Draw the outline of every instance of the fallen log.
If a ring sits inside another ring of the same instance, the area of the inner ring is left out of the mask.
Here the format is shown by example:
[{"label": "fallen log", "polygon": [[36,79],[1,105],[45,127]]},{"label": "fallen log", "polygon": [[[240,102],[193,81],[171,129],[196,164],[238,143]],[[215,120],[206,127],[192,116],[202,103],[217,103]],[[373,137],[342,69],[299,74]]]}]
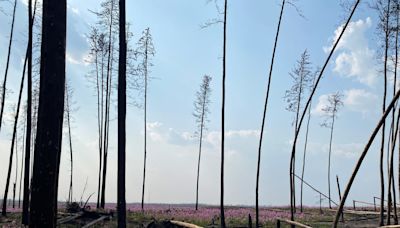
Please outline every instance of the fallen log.
[{"label": "fallen log", "polygon": [[186,228],[202,228],[202,227],[192,224],[184,222],[172,220],[170,222],[175,225],[180,226]]},{"label": "fallen log", "polygon": [[110,218],[110,216],[108,216],[104,215],[106,216],[101,216],[101,217],[89,223],[82,227],[83,228],[87,228],[92,226],[96,224],[97,223]]},{"label": "fallen log", "polygon": [[68,217],[62,218],[57,220],[57,224],[63,224],[76,219],[80,217],[85,213],[82,212],[80,212],[76,214]]},{"label": "fallen log", "polygon": [[312,228],[312,227],[298,222],[289,220],[288,219],[284,219],[278,218],[277,221],[277,228],[280,228],[281,226],[281,222],[296,226],[304,228]]}]

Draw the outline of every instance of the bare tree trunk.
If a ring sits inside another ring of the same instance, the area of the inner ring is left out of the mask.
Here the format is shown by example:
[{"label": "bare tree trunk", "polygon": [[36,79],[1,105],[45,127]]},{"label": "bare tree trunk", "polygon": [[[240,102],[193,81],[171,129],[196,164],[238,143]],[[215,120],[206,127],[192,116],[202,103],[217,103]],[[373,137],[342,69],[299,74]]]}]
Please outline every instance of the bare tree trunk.
[{"label": "bare tree trunk", "polygon": [[107,68],[106,91],[106,101],[104,127],[105,125],[104,132],[104,139],[103,143],[104,143],[103,151],[104,155],[103,160],[103,170],[102,187],[101,204],[101,208],[104,208],[105,204],[105,198],[106,178],[107,168],[108,146],[108,133],[109,127],[108,129],[109,123],[109,106],[111,101],[109,96],[111,88],[111,82],[110,84],[112,73],[111,65],[112,43],[112,34],[113,18],[114,4],[114,0],[111,0],[110,19],[109,32],[108,47]]},{"label": "bare tree trunk", "polygon": [[72,142],[71,123],[71,116],[70,118],[71,113],[70,94],[71,96],[70,91],[68,85],[68,83],[66,83],[66,109],[67,119],[68,131],[70,155],[70,181],[68,199],[69,203],[72,203],[73,201],[73,151]]},{"label": "bare tree trunk", "polygon": [[12,159],[14,151],[16,137],[18,121],[19,114],[23,89],[24,80],[27,61],[29,58],[29,50],[27,50],[27,51],[24,63],[23,71],[21,79],[20,87],[19,92],[18,101],[14,118],[14,123],[12,137],[11,142],[11,146],[9,164],[6,183],[5,191],[3,199],[3,202],[2,215],[6,215],[6,205],[9,186],[13,159]]},{"label": "bare tree trunk", "polygon": [[[295,135],[294,141],[292,146],[291,157],[293,158],[296,152],[296,148],[298,136],[300,132],[301,126],[308,108],[314,95],[319,83],[328,64],[332,56],[335,51],[337,46],[340,41],[350,22],[353,16],[355,11],[359,5],[360,1],[361,0],[356,0],[356,1],[352,10],[346,22],[343,27],[341,32],[338,38],[335,42],[317,78],[314,86],[302,113],[299,123],[298,128]],[[291,201],[291,220],[294,221],[294,207],[292,195],[293,193],[293,184],[292,180],[293,178],[293,174],[291,171],[289,174],[291,177],[290,185]],[[289,166],[292,167],[292,164]],[[293,159],[291,162],[292,163]]]},{"label": "bare tree trunk", "polygon": [[[295,179],[293,173],[295,173],[296,172],[295,167],[296,162],[295,155],[294,153],[291,157],[290,166],[291,179],[292,185],[291,184],[292,192],[292,196],[291,201],[293,205],[293,208],[295,214],[296,212],[296,202],[295,183]],[[301,75],[299,86],[299,93],[297,99],[297,104],[295,122],[295,126],[294,131],[295,129],[294,135],[296,136],[297,129],[298,129],[299,122],[299,118],[301,102],[302,93],[303,85],[302,87],[303,81],[303,75]]]},{"label": "bare tree trunk", "polygon": [[[397,89],[397,75],[398,55],[398,46],[399,26],[399,4],[397,1],[396,8],[396,23],[395,44],[395,55],[394,80],[393,91],[393,95],[394,97]],[[396,199],[396,190],[394,176],[394,169],[393,165],[394,163],[393,159],[391,159],[392,167],[392,185],[394,208],[394,222],[397,226],[398,222],[397,208]],[[396,142],[396,136],[392,134],[392,142],[395,146]],[[392,118],[393,124],[394,124],[394,117],[395,113],[393,110],[392,114]],[[398,119],[396,124],[398,129],[399,121]],[[393,155],[394,153],[394,147],[392,153]],[[399,134],[398,132],[395,133]],[[394,129],[394,125],[393,126]]]},{"label": "bare tree trunk", "polygon": [[148,61],[147,44],[147,40],[146,38],[146,43],[144,61],[144,65],[145,63],[144,69],[145,73],[144,74],[145,78],[144,97],[144,163],[143,174],[142,193],[141,206],[142,212],[144,209],[144,204],[145,190],[146,170],[147,149],[147,102],[148,76],[147,65]]},{"label": "bare tree trunk", "polygon": [[329,208],[332,209],[331,202],[331,189],[330,185],[331,183],[330,179],[331,161],[332,143],[334,127],[335,118],[333,115],[332,120],[332,122],[330,134],[329,154],[328,165],[328,188],[329,204]]},{"label": "bare tree trunk", "polygon": [[8,50],[7,59],[6,65],[4,78],[3,83],[1,89],[1,98],[0,117],[0,131],[1,129],[2,123],[4,110],[6,93],[6,87],[8,75],[9,66],[10,62],[11,51],[13,40],[14,28],[16,13],[17,4],[18,0],[14,0],[11,28],[9,42]]},{"label": "bare tree trunk", "polygon": [[[102,120],[101,115],[102,117],[102,111],[100,101],[100,86],[98,60],[98,49],[97,45],[98,39],[96,35],[94,42],[95,48],[94,46],[95,52],[95,59],[96,81],[97,101],[97,106],[98,116],[97,121],[98,119],[98,130],[99,136],[98,134],[99,144],[99,164],[98,181],[97,202],[96,208],[100,208],[101,184],[101,180],[102,160]],[[103,77],[103,73],[101,76]]]},{"label": "bare tree trunk", "polygon": [[99,140],[100,156],[99,161],[100,159],[99,172],[99,180],[98,193],[98,197],[97,208],[101,207],[102,187],[102,170],[103,160],[102,160],[104,152],[103,144],[104,136],[103,138],[104,132],[104,128],[103,124],[104,116],[104,54],[102,49],[101,56],[102,54],[101,65],[101,102],[100,107],[101,111],[100,120],[100,133]]},{"label": "bare tree trunk", "polygon": [[[385,46],[384,67],[384,92],[383,97],[382,112],[385,112],[386,106],[387,81],[387,62],[388,58],[389,38],[389,33],[388,29],[389,25],[390,7],[391,0],[388,0],[388,5],[386,18],[385,39]],[[384,154],[385,132],[385,120],[383,123],[382,132],[381,145],[380,166],[381,191],[380,222],[380,226],[384,225],[384,179],[383,160]],[[388,208],[388,215],[390,215],[390,212],[391,208]],[[388,216],[389,220],[390,223],[390,216]],[[389,198],[388,201],[390,201]]]},{"label": "bare tree trunk", "polygon": [[275,57],[278,41],[280,28],[284,9],[285,4],[286,0],[282,0],[282,4],[276,32],[274,46],[271,61],[269,72],[268,81],[264,106],[263,116],[262,121],[260,135],[258,151],[257,167],[256,182],[256,227],[260,226],[259,221],[259,178],[260,174],[261,156],[262,145],[263,141],[263,137],[266,119],[270,89],[272,79],[272,75]]},{"label": "bare tree trunk", "polygon": [[204,90],[203,101],[202,107],[201,124],[200,130],[199,145],[199,152],[198,163],[197,172],[196,191],[196,200],[195,209],[197,212],[198,208],[199,183],[200,165],[201,158],[202,146],[203,133],[204,123],[205,108],[206,102],[206,96],[207,90]]},{"label": "bare tree trunk", "polygon": [[[304,179],[305,169],[306,159],[306,155],[308,142],[309,128],[311,117],[311,103],[310,106],[308,109],[308,116],[306,128],[306,132],[305,139],[303,155],[302,171],[301,178]],[[300,191],[300,211],[303,212],[303,182],[301,182]]]},{"label": "bare tree trunk", "polygon": [[[66,0],[43,0],[43,15],[41,57],[40,93],[37,129],[37,136],[35,144],[34,165],[33,169],[31,201],[30,210],[30,227],[55,227],[56,225],[58,179],[59,165],[61,155],[62,135],[64,104],[65,80],[65,62],[67,5]],[[50,199],[44,204],[43,199]]]},{"label": "bare tree trunk", "polygon": [[336,212],[335,219],[333,224],[332,227],[335,228],[337,227],[339,218],[341,213],[342,213],[345,202],[349,193],[354,180],[368,151],[376,136],[377,135],[390,112],[391,112],[400,96],[400,90],[396,92],[396,93],[389,105],[388,105],[386,109],[374,130],[371,135],[366,145],[357,162],[353,172],[351,176],[344,192],[339,206]]},{"label": "bare tree trunk", "polygon": [[15,167],[15,180],[13,184],[13,209],[15,209],[15,203],[16,191],[16,187],[18,186],[16,186],[18,179],[18,161],[19,163],[18,158],[18,132],[16,129],[16,136],[15,143],[16,145],[14,150],[16,162],[14,163],[16,164]]},{"label": "bare tree trunk", "polygon": [[[387,220],[387,224],[390,225],[390,213],[392,205],[392,195],[393,193],[394,219],[394,223],[396,224],[398,223],[397,216],[396,199],[394,177],[394,152],[396,144],[396,140],[399,129],[399,123],[398,125],[400,118],[400,111],[398,112],[396,128],[394,132],[393,139],[391,146],[390,155],[389,174],[388,199],[388,209]],[[393,190],[392,192],[389,190]]]},{"label": "bare tree trunk", "polygon": [[126,71],[127,53],[126,30],[126,7],[125,0],[119,0],[119,10],[120,14],[119,25],[119,60],[118,83],[118,203],[117,207],[118,213],[118,227],[121,228],[126,227],[126,209],[125,188],[125,184],[126,146]]},{"label": "bare tree trunk", "polygon": [[27,90],[27,113],[26,126],[25,147],[25,151],[24,184],[23,203],[22,224],[27,225],[29,224],[29,214],[30,190],[30,170],[31,158],[30,160],[31,154],[31,138],[32,116],[32,55],[33,33],[33,27],[34,19],[36,11],[37,0],[35,0],[34,11],[32,16],[32,0],[29,0],[28,5],[28,10],[29,20],[28,24],[29,26],[28,45],[27,49],[28,57],[28,67]]},{"label": "bare tree trunk", "polygon": [[25,143],[24,139],[25,140],[24,136],[26,135],[26,118],[25,120],[25,124],[23,129],[24,129],[22,137],[22,148],[21,165],[20,175],[19,184],[19,195],[18,200],[19,198],[18,204],[18,208],[21,208],[21,204],[22,200],[21,196],[22,184],[23,175],[24,167]]},{"label": "bare tree trunk", "polygon": [[224,22],[223,37],[223,59],[222,92],[222,109],[221,130],[221,181],[220,206],[220,210],[221,228],[225,228],[226,226],[225,222],[224,205],[224,167],[225,139],[225,96],[226,90],[225,92],[226,70],[226,48],[227,26],[227,10],[228,0],[224,0],[224,19],[223,24]]}]

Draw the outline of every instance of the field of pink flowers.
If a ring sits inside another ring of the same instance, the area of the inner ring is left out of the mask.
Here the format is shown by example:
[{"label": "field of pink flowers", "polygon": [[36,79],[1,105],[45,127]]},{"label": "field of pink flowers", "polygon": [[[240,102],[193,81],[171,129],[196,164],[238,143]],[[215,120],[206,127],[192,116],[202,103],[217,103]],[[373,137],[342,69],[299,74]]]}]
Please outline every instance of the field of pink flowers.
[{"label": "field of pink flowers", "polygon": [[[128,204],[127,207],[128,212],[127,217],[127,222],[130,227],[136,227],[148,224],[153,221],[177,220],[191,223],[202,226],[219,225],[219,219],[220,211],[219,207],[202,205],[197,212],[193,205],[177,205],[151,204],[145,205],[145,209],[143,213],[139,204]],[[226,222],[229,227],[247,227],[250,215],[253,225],[255,222],[255,209],[251,207],[235,206],[227,206],[225,209]],[[296,220],[307,224],[321,226],[323,221],[327,222],[330,221],[333,214],[326,208],[321,215],[319,208],[305,208],[305,213],[296,213]],[[260,209],[260,222],[265,227],[273,227],[277,218],[290,218],[290,211],[288,207],[264,207]],[[20,220],[21,209],[15,208],[16,209],[8,208],[8,212],[12,215],[6,223],[9,225]],[[106,211],[115,211],[117,204],[106,204]],[[109,227],[116,227],[116,219],[113,219],[105,224]],[[59,205],[60,211],[64,211],[66,204],[60,203]],[[95,210],[96,204],[88,204],[93,209]],[[0,226],[5,225],[4,221],[0,221]]]},{"label": "field of pink flowers", "polygon": [[[164,220],[171,220],[171,219],[193,223],[201,225],[219,224],[219,219],[220,209],[217,207],[207,206],[201,207],[196,211],[193,206],[183,206],[175,205],[171,206],[165,205],[146,205],[144,213],[142,213],[140,205],[132,204],[134,205],[128,205],[128,209],[132,215],[132,219],[140,219],[140,217],[145,220],[153,219],[153,218],[159,221]],[[227,224],[242,225],[248,225],[249,215],[251,216],[253,223],[255,220],[255,209],[248,207],[227,207],[225,210],[225,215]],[[260,221],[263,223],[270,223],[274,222],[276,218],[290,218],[290,213],[288,208],[275,209],[271,208],[262,208],[260,211]],[[302,219],[305,215],[299,213],[297,218]]]}]

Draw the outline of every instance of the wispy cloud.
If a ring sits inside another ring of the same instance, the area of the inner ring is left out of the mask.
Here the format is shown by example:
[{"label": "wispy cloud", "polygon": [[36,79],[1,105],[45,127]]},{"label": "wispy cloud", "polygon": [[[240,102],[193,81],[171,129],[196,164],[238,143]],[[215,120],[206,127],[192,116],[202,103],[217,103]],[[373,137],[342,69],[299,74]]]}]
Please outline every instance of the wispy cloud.
[{"label": "wispy cloud", "polygon": [[[151,122],[147,124],[147,129],[151,140],[156,142],[160,142],[183,146],[197,142],[197,139],[195,138],[193,133],[186,131],[179,131],[173,128],[166,127],[163,123],[157,122]],[[225,132],[225,136],[227,140],[233,139],[235,140],[253,138],[258,138],[260,134],[258,130],[229,130]],[[203,139],[206,146],[209,146],[217,148],[220,146],[221,140],[221,131],[209,131],[211,132],[206,132]]]},{"label": "wispy cloud", "polygon": [[[363,89],[350,89],[343,92],[344,96],[343,98],[344,110],[361,113],[364,115],[373,111],[376,110],[377,101],[378,97],[377,95],[373,93]],[[320,96],[319,97],[316,106],[312,110],[312,114],[320,116],[324,115],[323,109],[329,104],[328,100],[329,94],[325,94]]]}]

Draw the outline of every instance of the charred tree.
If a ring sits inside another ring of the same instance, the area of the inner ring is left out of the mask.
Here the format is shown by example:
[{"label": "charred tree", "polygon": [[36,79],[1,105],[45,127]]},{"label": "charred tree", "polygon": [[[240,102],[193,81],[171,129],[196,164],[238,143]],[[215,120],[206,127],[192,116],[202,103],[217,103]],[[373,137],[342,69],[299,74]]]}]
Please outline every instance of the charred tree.
[{"label": "charred tree", "polygon": [[226,54],[227,32],[227,10],[228,0],[224,0],[224,9],[223,14],[224,12],[223,29],[223,50],[222,83],[222,101],[221,124],[221,170],[220,179],[220,210],[221,228],[225,228],[226,226],[225,220],[224,205],[224,175],[225,141],[225,96],[226,90],[225,86],[226,82]]},{"label": "charred tree", "polygon": [[0,131],[1,129],[1,128],[3,120],[3,116],[5,104],[6,92],[7,88],[6,87],[7,83],[8,73],[10,62],[11,53],[13,40],[14,31],[14,27],[16,15],[16,11],[17,5],[18,0],[14,0],[12,17],[11,28],[9,40],[8,50],[7,55],[7,59],[5,68],[5,72],[3,82],[1,89],[1,97],[0,116]]},{"label": "charred tree", "polygon": [[[352,18],[358,6],[359,6],[360,0],[356,0],[354,5],[350,13],[350,14],[345,23],[342,27],[342,29],[337,39],[335,40],[330,52],[321,69],[319,73],[317,78],[315,79],[315,83],[311,91],[311,93],[307,101],[298,124],[298,128],[296,131],[293,144],[292,147],[291,154],[291,158],[295,156],[296,150],[297,141],[303,121],[305,117],[307,111],[310,105],[312,99],[315,93],[321,79],[330,60],[338,45]],[[291,206],[291,221],[294,221],[295,206],[293,200],[293,193],[294,195],[293,186],[293,179],[294,173],[290,172],[289,174],[291,178],[290,179],[290,184]],[[291,163],[293,162],[292,158]],[[292,164],[289,166],[292,167]]]},{"label": "charred tree", "polygon": [[272,75],[275,57],[278,41],[281,23],[285,6],[286,0],[282,0],[282,4],[276,32],[275,36],[275,40],[273,50],[270,66],[267,86],[266,95],[264,106],[263,116],[262,121],[259,141],[258,154],[257,164],[256,179],[256,227],[259,227],[259,182],[260,172],[261,158],[261,154],[263,139],[267,111],[270,89],[272,79]]},{"label": "charred tree", "polygon": [[125,0],[119,0],[119,12],[119,54],[118,77],[118,181],[118,197],[117,201],[118,221],[118,227],[122,228],[126,226],[126,210],[125,187],[126,145],[126,73],[127,53],[126,30],[126,5]]},{"label": "charred tree", "polygon": [[22,76],[20,84],[19,94],[18,98],[18,102],[16,106],[16,109],[14,117],[13,130],[11,142],[10,156],[9,163],[8,171],[7,175],[5,191],[3,199],[2,215],[6,215],[6,204],[8,196],[8,193],[10,181],[11,172],[13,161],[13,154],[15,150],[15,144],[17,136],[17,128],[19,115],[21,104],[22,95],[24,82],[26,65],[27,61],[28,55],[26,55]]},{"label": "charred tree", "polygon": [[[59,167],[61,154],[61,148],[64,106],[65,78],[66,32],[67,6],[66,0],[43,0],[43,7],[42,36],[41,55],[39,105],[38,115],[37,132],[35,146],[30,211],[30,227],[55,227],[56,225],[58,178]],[[43,203],[43,199],[48,199],[46,203]]]},{"label": "charred tree", "polygon": [[385,120],[390,113],[393,109],[400,96],[400,90],[398,90],[392,100],[387,107],[381,118],[377,124],[371,135],[360,156],[358,160],[351,176],[347,184],[340,203],[336,212],[332,227],[335,228],[338,226],[338,223],[341,215],[343,211],[344,205],[350,191],[351,187],[364,159],[368,152],[370,147],[372,144],[376,136],[381,129]]}]

